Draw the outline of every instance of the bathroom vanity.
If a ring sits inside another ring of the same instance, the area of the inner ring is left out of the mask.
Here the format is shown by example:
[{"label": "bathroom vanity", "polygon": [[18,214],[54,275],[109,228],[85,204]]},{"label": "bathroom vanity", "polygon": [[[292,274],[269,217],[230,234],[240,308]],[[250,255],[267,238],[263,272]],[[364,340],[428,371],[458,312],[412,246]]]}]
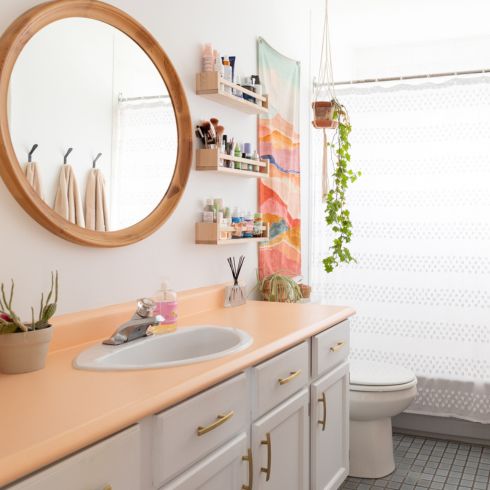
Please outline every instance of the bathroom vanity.
[{"label": "bathroom vanity", "polygon": [[[181,328],[199,323],[227,325],[247,331],[253,338],[253,344],[243,351],[215,360],[165,369],[110,372],[82,371],[72,368],[73,359],[96,340],[84,338],[95,333],[94,324],[106,319],[97,336],[102,339],[135,305],[124,305],[58,318],[58,339],[45,370],[21,376],[0,376],[0,388],[15,405],[0,422],[0,431],[10,437],[19,434],[10,451],[2,444],[0,456],[0,484],[11,490],[52,490],[69,488],[73,490],[228,489],[336,489],[348,474],[348,374],[349,330],[347,318],[354,313],[350,308],[321,305],[301,305],[254,302],[232,309],[221,308],[222,287],[213,287],[181,293]],[[42,389],[49,383],[57,384],[57,400],[47,399],[39,402],[26,431],[21,420],[28,420],[30,390]],[[14,390],[14,379],[26,393],[21,400],[10,397],[8,390]]]}]

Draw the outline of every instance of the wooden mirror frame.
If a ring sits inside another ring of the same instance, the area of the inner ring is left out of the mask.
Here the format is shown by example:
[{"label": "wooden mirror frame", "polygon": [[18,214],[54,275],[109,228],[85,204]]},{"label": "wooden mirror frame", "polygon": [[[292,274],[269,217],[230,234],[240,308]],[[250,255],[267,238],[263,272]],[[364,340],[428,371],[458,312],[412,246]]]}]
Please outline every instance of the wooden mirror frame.
[{"label": "wooden mirror frame", "polygon": [[[65,239],[79,244],[97,247],[111,247],[124,246],[146,238],[164,224],[174,210],[182,196],[188,179],[192,160],[192,126],[188,104],[182,84],[176,71],[169,58],[153,36],[140,23],[124,12],[112,6],[96,0],[55,0],[37,6],[27,11],[13,22],[0,39],[0,174],[11,193],[17,201],[31,217],[48,230]],[[20,163],[17,159],[10,136],[7,108],[8,88],[12,71],[19,54],[32,37],[43,28],[53,22],[70,17],[81,17],[97,20],[110,25],[123,32],[139,45],[152,61],[166,84],[175,112],[178,137],[178,149],[174,174],[166,193],[157,207],[143,220],[127,228],[115,231],[103,232],[88,230],[71,223],[64,219],[39,197],[25,177]]]}]

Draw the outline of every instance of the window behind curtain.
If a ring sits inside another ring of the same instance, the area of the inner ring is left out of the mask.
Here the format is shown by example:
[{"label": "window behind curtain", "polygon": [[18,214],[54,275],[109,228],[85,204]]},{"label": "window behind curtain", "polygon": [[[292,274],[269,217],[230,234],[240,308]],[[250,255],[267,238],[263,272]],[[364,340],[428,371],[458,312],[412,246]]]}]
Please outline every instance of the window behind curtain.
[{"label": "window behind curtain", "polygon": [[111,214],[115,229],[120,229],[132,225],[152,212],[161,200],[173,176],[177,152],[177,135],[174,111],[170,98],[161,98],[154,100],[120,100],[117,107],[116,138],[116,151],[112,173],[112,185]]},{"label": "window behind curtain", "polygon": [[324,221],[324,205],[321,201],[322,134],[314,129],[310,276],[313,289],[327,303],[352,305],[359,312],[352,320],[352,358],[396,363],[413,369],[419,377],[419,395],[408,411],[428,414],[454,416],[490,424],[490,77],[466,78],[461,77],[441,82],[428,82],[386,86],[354,87],[338,92],[339,97],[349,110],[353,128],[351,135],[353,168],[362,170],[363,176],[348,190],[348,204],[353,218],[353,238],[351,250],[358,262],[326,274],[321,266],[331,240]]}]

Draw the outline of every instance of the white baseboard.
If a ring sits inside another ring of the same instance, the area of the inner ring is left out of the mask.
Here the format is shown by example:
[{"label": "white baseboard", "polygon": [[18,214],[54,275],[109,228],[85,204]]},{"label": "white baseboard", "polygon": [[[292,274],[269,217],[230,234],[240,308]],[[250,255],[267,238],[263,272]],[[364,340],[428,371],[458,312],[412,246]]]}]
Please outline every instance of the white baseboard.
[{"label": "white baseboard", "polygon": [[481,444],[490,446],[490,424],[482,424],[454,418],[440,417],[425,415],[402,413],[392,419],[393,429],[395,432],[432,437],[436,438]]}]

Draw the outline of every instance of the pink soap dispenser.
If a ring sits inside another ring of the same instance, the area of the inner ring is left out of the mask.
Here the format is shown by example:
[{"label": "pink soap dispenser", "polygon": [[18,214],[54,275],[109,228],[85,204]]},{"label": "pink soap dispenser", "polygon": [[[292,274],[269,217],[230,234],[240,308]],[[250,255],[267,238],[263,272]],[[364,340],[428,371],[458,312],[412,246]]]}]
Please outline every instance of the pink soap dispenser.
[{"label": "pink soap dispenser", "polygon": [[161,288],[158,293],[157,300],[157,305],[156,309],[157,313],[163,316],[164,320],[160,325],[174,325],[177,321],[177,305],[178,307],[177,298],[177,294],[174,290],[169,289],[167,281],[162,281]]}]

